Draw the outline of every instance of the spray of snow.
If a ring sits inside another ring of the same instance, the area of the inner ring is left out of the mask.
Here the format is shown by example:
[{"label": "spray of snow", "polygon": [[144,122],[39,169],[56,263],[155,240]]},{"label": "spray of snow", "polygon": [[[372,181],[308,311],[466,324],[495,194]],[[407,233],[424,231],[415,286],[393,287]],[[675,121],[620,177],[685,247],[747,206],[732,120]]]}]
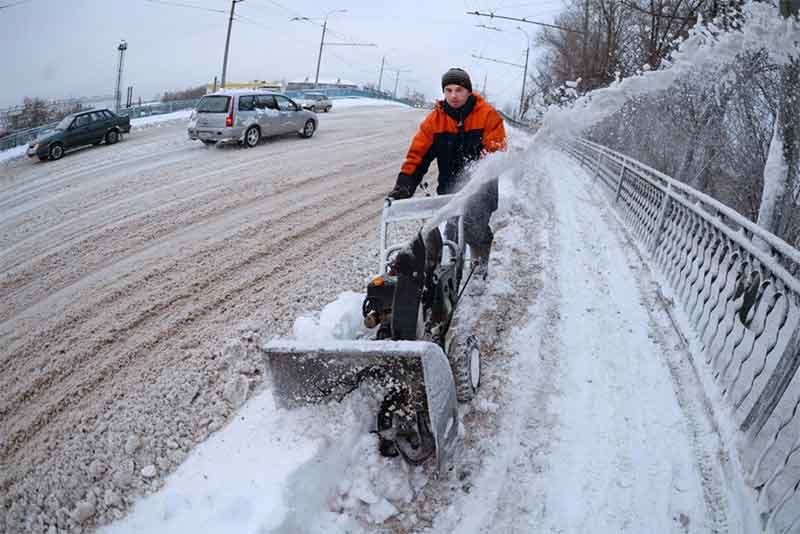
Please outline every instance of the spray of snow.
[{"label": "spray of snow", "polygon": [[758,225],[767,230],[772,231],[778,202],[785,192],[787,185],[788,166],[783,156],[783,141],[780,134],[778,121],[775,121],[774,129],[767,160],[764,171],[764,182],[761,203],[758,218]]},{"label": "spray of snow", "polygon": [[539,137],[550,136],[578,135],[583,131],[619,110],[626,102],[640,96],[666,90],[679,78],[689,73],[734,61],[739,54],[748,51],[767,50],[775,64],[784,64],[791,56],[800,54],[800,23],[794,19],[781,19],[776,8],[765,3],[748,3],[744,8],[743,13],[746,20],[742,31],[721,31],[712,24],[704,25],[699,22],[690,30],[689,35],[669,61],[665,61],[663,70],[646,72],[616,82],[605,88],[593,91],[576,100],[571,107],[550,107],[544,117]]}]

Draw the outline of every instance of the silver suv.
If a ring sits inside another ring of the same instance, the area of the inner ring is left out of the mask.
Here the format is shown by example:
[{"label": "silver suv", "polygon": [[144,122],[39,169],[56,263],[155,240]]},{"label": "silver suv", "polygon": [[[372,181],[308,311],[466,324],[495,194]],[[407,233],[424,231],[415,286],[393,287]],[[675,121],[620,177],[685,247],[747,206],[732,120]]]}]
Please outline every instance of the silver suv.
[{"label": "silver suv", "polygon": [[243,143],[250,148],[256,146],[263,137],[295,132],[306,138],[310,138],[316,130],[318,123],[316,114],[303,109],[285,95],[264,90],[223,90],[204,96],[201,100],[188,125],[188,137],[193,140],[199,140],[206,144],[234,142]]}]

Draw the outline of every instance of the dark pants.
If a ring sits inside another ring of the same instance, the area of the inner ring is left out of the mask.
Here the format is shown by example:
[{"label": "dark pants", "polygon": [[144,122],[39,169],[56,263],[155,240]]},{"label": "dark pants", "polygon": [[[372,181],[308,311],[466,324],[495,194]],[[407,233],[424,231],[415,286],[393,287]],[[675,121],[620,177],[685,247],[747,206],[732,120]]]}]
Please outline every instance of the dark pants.
[{"label": "dark pants", "polygon": [[[489,221],[492,214],[498,208],[498,179],[496,178],[484,183],[466,201],[463,218],[464,226],[464,237],[467,244],[484,249],[489,249],[493,240],[493,234],[489,226]],[[448,239],[455,239],[455,219],[448,220],[445,233]]]}]

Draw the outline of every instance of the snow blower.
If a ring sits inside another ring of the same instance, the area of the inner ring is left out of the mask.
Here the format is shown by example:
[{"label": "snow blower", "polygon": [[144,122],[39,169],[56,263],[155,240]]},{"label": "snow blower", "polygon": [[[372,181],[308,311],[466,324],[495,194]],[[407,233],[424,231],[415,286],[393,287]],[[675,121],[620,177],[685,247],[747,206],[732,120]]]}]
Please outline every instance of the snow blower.
[{"label": "snow blower", "polygon": [[375,333],[372,339],[307,342],[289,339],[274,339],[263,347],[271,370],[277,402],[284,407],[340,400],[363,384],[378,387],[383,397],[376,418],[376,431],[380,439],[380,452],[386,456],[400,455],[411,464],[420,464],[435,454],[439,470],[449,461],[458,434],[457,403],[472,400],[480,381],[480,351],[476,337],[458,333],[458,301],[472,273],[462,282],[464,259],[463,221],[460,212],[448,219],[444,239],[438,227],[419,232],[412,241],[390,245],[388,229],[391,223],[429,220],[452,199],[451,195],[386,201],[382,212],[380,235],[380,274],[368,283],[362,309],[365,326]]}]

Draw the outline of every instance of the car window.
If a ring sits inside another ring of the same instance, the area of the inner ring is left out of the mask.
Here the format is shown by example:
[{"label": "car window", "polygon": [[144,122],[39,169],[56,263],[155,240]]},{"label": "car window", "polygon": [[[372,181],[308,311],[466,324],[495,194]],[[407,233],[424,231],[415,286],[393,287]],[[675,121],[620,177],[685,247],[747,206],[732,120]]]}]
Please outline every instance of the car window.
[{"label": "car window", "polygon": [[230,97],[221,95],[215,95],[211,96],[207,96],[203,97],[198,106],[197,111],[200,113],[226,113],[228,110]]},{"label": "car window", "polygon": [[274,95],[257,95],[257,107],[260,109],[277,109],[277,104],[276,106]]},{"label": "car window", "polygon": [[57,130],[64,130],[71,126],[73,123],[73,118],[72,116],[68,116],[64,118],[63,118],[56,127]]},{"label": "car window", "polygon": [[239,99],[238,109],[241,111],[251,111],[255,109],[255,96],[240,96]]},{"label": "car window", "polygon": [[108,110],[104,110],[101,112],[106,119],[111,119],[115,116]]},{"label": "car window", "polygon": [[275,98],[278,104],[278,108],[282,111],[297,111],[297,106],[292,101],[287,98],[282,96],[276,95]]},{"label": "car window", "polygon": [[77,128],[88,125],[90,120],[90,119],[89,115],[81,115],[76,118],[74,124],[73,122],[73,126]]},{"label": "car window", "polygon": [[91,121],[94,122],[99,122],[105,120],[104,115],[100,112],[95,112],[91,113]]}]

